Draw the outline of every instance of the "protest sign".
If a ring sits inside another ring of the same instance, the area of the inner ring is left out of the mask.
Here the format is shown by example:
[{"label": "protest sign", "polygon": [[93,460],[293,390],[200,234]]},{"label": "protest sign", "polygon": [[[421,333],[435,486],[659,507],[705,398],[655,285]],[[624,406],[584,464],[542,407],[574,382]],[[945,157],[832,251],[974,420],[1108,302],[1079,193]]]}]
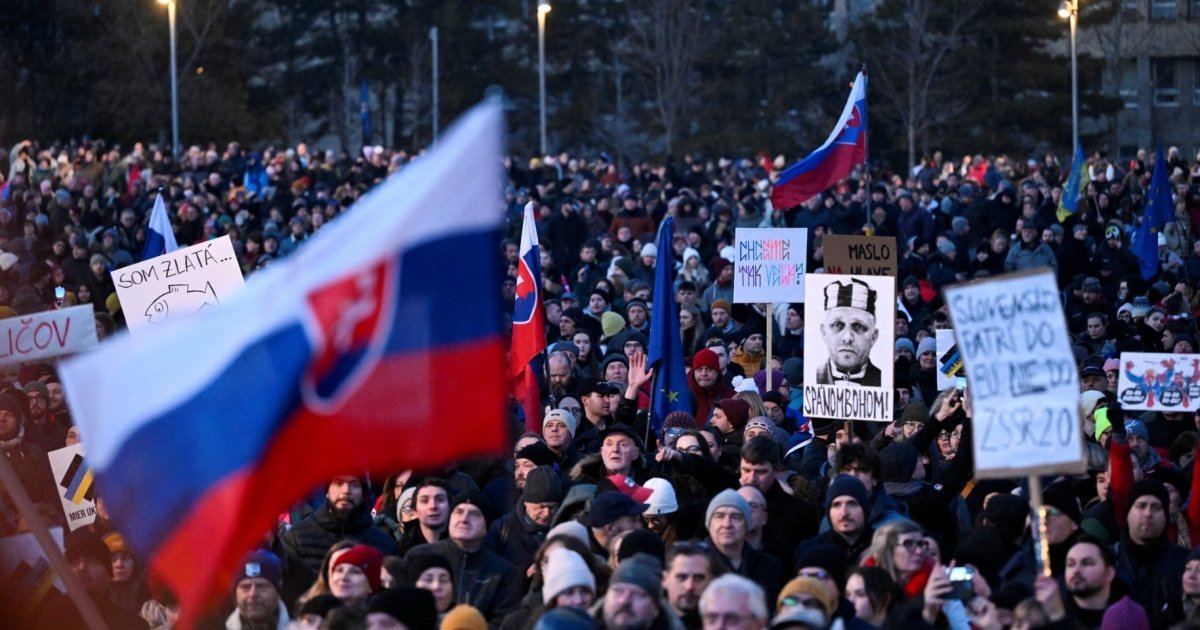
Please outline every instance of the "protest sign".
[{"label": "protest sign", "polygon": [[[23,533],[17,535],[0,538],[0,582],[9,601],[19,602],[30,609],[36,608],[37,604],[52,586],[63,592],[67,589],[55,575],[33,533]],[[63,547],[63,528],[54,527],[46,531],[61,550]]]},{"label": "protest sign", "polygon": [[1124,410],[1148,410],[1168,412],[1192,412],[1200,407],[1200,357],[1192,354],[1144,353],[1125,352],[1121,354],[1118,387],[1118,398]]},{"label": "protest sign", "polygon": [[0,319],[0,365],[20,363],[79,353],[95,348],[98,342],[92,305],[81,305],[57,310],[44,311],[24,316]]},{"label": "protest sign", "polygon": [[807,228],[737,228],[736,235],[734,289],[734,302],[745,303],[800,302],[804,300],[805,288],[804,284],[807,256]]},{"label": "protest sign", "polygon": [[968,396],[973,412],[973,444],[977,477],[1008,477],[1022,475],[1085,472],[1078,401],[1079,390],[1077,369],[1053,271],[1041,269],[947,287],[945,293],[959,348],[968,373]]},{"label": "protest sign", "polygon": [[178,250],[144,261],[115,270],[111,273],[129,329],[134,334],[209,308],[214,308],[243,288],[244,280],[232,246],[231,238],[227,235],[220,238]]},{"label": "protest sign", "polygon": [[936,350],[937,386],[939,391],[956,386],[956,377],[966,377],[966,372],[953,330],[942,329],[935,331]]},{"label": "protest sign", "polygon": [[821,240],[825,273],[834,274],[885,276],[895,277],[897,273],[896,237],[839,235],[825,234]]},{"label": "protest sign", "polygon": [[47,453],[51,468],[67,520],[71,531],[94,522],[96,515],[94,499],[93,474],[85,459],[82,444],[76,444]]},{"label": "protest sign", "polygon": [[804,412],[807,417],[893,422],[893,363],[895,302],[894,280],[888,277],[812,274],[805,278],[806,297],[804,309],[805,323]]}]

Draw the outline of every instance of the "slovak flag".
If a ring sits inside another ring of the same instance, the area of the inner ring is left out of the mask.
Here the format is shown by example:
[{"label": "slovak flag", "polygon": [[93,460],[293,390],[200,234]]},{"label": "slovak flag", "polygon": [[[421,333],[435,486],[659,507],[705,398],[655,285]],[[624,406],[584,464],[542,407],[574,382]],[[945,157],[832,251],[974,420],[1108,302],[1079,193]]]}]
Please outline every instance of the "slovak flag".
[{"label": "slovak flag", "polygon": [[529,363],[547,348],[545,330],[546,322],[541,285],[540,251],[534,216],[534,203],[529,201],[524,210],[513,320],[512,339],[509,357],[508,373],[511,392],[522,404],[525,413],[527,430],[541,432],[540,395],[537,374]]},{"label": "slovak flag", "polygon": [[147,228],[146,241],[142,253],[141,260],[147,260],[179,249],[160,191],[157,195]]},{"label": "slovak flag", "polygon": [[100,493],[115,524],[154,576],[169,586],[182,604],[182,627],[190,627],[227,594],[239,559],[276,525],[278,515],[333,477],[368,470],[381,474],[404,469],[436,469],[455,459],[501,452],[507,444],[504,319],[499,291],[502,270],[494,253],[503,212],[502,107],[489,102],[467,113],[434,149],[379,186],[290,257],[265,270],[241,292],[216,309],[136,335],[113,339],[103,348],[60,365],[72,415],[84,436]]},{"label": "slovak flag", "polygon": [[825,143],[802,160],[782,172],[774,185],[771,200],[774,207],[784,209],[797,206],[819,194],[850,174],[854,166],[865,162],[867,154],[867,111],[866,100],[867,76],[865,68],[857,76],[839,121]]}]

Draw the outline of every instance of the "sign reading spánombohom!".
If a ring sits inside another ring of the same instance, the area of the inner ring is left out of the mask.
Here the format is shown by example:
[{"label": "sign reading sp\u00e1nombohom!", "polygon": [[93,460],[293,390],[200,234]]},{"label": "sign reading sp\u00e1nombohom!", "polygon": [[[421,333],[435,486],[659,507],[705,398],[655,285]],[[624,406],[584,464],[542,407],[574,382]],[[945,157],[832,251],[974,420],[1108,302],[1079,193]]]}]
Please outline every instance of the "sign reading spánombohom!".
[{"label": "sign reading sp\u00e1nombohom!", "polygon": [[969,400],[973,410],[973,438],[977,477],[1006,477],[1037,474],[1085,472],[1078,401],[1079,395],[1078,375],[1054,273],[1047,268],[947,287],[945,293],[959,350],[967,370]]},{"label": "sign reading sp\u00e1nombohom!", "polygon": [[130,331],[134,334],[187,316],[208,308],[215,308],[244,287],[244,280],[230,238],[226,236],[185,248],[115,270],[111,274]]},{"label": "sign reading sp\u00e1nombohom!", "polygon": [[884,276],[862,276],[811,274],[805,278],[805,311],[804,414],[811,418],[893,422],[893,362],[895,303],[894,278]]},{"label": "sign reading sp\u00e1nombohom!", "polygon": [[737,228],[734,269],[734,302],[741,303],[800,302],[804,300],[807,256],[807,228]]},{"label": "sign reading sp\u00e1nombohom!", "polygon": [[1118,387],[1118,398],[1124,410],[1148,410],[1168,412],[1191,412],[1200,407],[1200,356],[1188,354],[1144,353],[1121,353]]}]

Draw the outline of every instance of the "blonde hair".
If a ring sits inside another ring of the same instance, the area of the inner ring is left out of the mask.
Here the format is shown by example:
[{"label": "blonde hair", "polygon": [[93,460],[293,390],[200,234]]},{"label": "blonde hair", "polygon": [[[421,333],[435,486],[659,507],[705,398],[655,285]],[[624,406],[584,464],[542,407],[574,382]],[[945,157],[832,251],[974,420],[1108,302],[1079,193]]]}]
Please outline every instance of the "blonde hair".
[{"label": "blonde hair", "polygon": [[354,547],[357,543],[351,540],[341,540],[330,547],[320,565],[317,579],[311,587],[297,599],[296,606],[297,610],[314,597],[332,593],[329,583],[329,571],[332,557],[339,552]]},{"label": "blonde hair", "polygon": [[905,580],[901,576],[895,564],[893,557],[893,552],[901,535],[913,533],[923,534],[922,528],[911,520],[900,518],[889,522],[876,530],[870,547],[865,554],[863,558],[870,557],[874,559],[875,565],[885,570],[899,584],[904,584]]}]

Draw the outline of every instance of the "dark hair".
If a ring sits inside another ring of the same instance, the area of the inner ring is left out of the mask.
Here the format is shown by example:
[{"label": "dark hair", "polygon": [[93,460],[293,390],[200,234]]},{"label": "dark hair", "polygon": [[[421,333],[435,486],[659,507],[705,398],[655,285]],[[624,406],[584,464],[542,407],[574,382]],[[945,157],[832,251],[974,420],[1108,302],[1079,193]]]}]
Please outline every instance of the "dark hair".
[{"label": "dark hair", "polygon": [[1089,544],[1094,546],[1099,549],[1102,560],[1106,567],[1115,567],[1117,562],[1117,557],[1113,549],[1096,538],[1087,534],[1082,534],[1071,546],[1072,548],[1081,544]]},{"label": "dark hair", "polygon": [[[860,566],[854,568],[847,576],[847,584],[850,577],[856,575],[860,576],[863,581],[864,589],[874,611],[884,610],[889,612],[905,599],[904,592],[887,571],[875,566]],[[842,591],[845,592],[845,585],[843,585]]]},{"label": "dark hair", "polygon": [[431,487],[437,487],[442,489],[446,493],[448,501],[452,497],[453,493],[450,485],[448,481],[439,477],[426,477],[421,479],[415,484],[414,499],[414,504],[416,499],[416,494],[418,494],[422,488]]},{"label": "dark hair", "polygon": [[688,290],[694,292],[698,291],[696,285],[691,281],[685,280],[677,285],[676,291]]},{"label": "dark hair", "polygon": [[664,565],[665,572],[669,572],[675,559],[680,556],[695,557],[703,557],[707,560],[710,580],[726,573],[725,563],[717,560],[710,546],[703,542],[681,542],[674,544],[667,550]]},{"label": "dark hair", "polygon": [[880,481],[882,474],[882,465],[880,455],[866,443],[850,442],[838,448],[835,461],[836,472],[844,473],[849,466],[855,465],[869,469],[874,479]]},{"label": "dark hair", "polygon": [[711,461],[713,458],[706,439],[699,429],[692,428],[686,430],[676,437],[675,444],[677,445],[679,439],[686,436],[690,436],[696,439],[702,448],[702,457]]},{"label": "dark hair", "polygon": [[777,469],[782,466],[782,454],[779,444],[772,437],[761,435],[753,438],[746,442],[741,449],[740,454],[742,461],[756,465],[767,464]]}]

